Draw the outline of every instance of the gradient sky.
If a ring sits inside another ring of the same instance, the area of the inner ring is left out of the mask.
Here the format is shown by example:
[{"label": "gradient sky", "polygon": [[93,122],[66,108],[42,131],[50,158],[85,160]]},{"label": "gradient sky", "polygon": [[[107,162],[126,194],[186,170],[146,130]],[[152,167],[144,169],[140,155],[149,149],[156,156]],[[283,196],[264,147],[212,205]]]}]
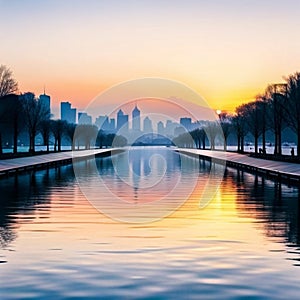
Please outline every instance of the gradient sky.
[{"label": "gradient sky", "polygon": [[253,98],[258,93],[263,91],[268,83],[281,82],[285,76],[300,70],[300,0],[279,1],[245,0],[148,1],[125,1],[67,0],[61,1],[51,0],[0,0],[0,36],[1,40],[0,53],[0,64],[5,64],[11,68],[22,92],[31,91],[37,94],[42,93],[45,84],[47,93],[52,96],[52,105],[58,107],[60,101],[69,100],[76,107],[84,109],[89,102],[105,89],[122,81],[143,77],[160,77],[177,80],[191,87],[204,97],[213,108],[232,110],[236,106]]}]

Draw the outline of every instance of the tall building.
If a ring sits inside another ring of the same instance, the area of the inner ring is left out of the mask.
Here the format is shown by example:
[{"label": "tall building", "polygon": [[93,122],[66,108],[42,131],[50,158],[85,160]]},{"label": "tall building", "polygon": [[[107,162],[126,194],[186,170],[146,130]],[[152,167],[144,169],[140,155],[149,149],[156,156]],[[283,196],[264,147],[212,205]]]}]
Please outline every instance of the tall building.
[{"label": "tall building", "polygon": [[157,125],[157,133],[161,135],[164,135],[164,125],[162,121],[159,121]]},{"label": "tall building", "polygon": [[95,125],[101,130],[106,131],[110,129],[110,124],[109,119],[107,115],[103,116],[100,116],[96,118]]},{"label": "tall building", "polygon": [[61,102],[61,120],[64,120],[70,123],[76,123],[76,110],[75,108],[71,108],[71,103],[69,102]]},{"label": "tall building", "polygon": [[174,136],[175,128],[179,126],[179,124],[175,122],[174,122],[171,120],[167,120],[166,123],[165,129],[165,133],[166,135],[171,137]]},{"label": "tall building", "polygon": [[78,124],[83,125],[92,125],[92,117],[85,112],[78,112]]},{"label": "tall building", "polygon": [[113,118],[111,118],[110,121],[110,130],[111,132],[115,132],[116,127],[115,123],[115,119]]},{"label": "tall building", "polygon": [[132,112],[132,129],[135,131],[139,131],[141,130],[140,121],[140,111],[137,107],[137,105],[135,105],[135,107],[133,111]]},{"label": "tall building", "polygon": [[125,115],[123,111],[120,109],[117,114],[117,130],[120,130],[122,127],[122,132],[123,130],[128,131],[128,115]]},{"label": "tall building", "polygon": [[184,127],[187,130],[185,131],[190,131],[192,128],[192,122],[191,118],[185,117],[181,118],[180,119],[180,125]]},{"label": "tall building", "polygon": [[49,113],[49,119],[51,114],[50,101],[50,96],[45,94],[45,90],[43,95],[42,93],[39,97],[39,100],[42,105]]},{"label": "tall building", "polygon": [[143,125],[143,129],[144,133],[151,133],[153,132],[153,128],[151,119],[148,117],[147,116],[144,120]]}]

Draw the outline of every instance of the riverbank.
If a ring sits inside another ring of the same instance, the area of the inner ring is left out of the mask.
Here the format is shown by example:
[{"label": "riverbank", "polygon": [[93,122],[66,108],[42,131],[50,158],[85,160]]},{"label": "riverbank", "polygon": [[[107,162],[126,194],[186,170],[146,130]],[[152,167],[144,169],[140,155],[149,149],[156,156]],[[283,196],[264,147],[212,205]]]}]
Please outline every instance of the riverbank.
[{"label": "riverbank", "polygon": [[248,155],[233,152],[215,151],[192,149],[177,149],[178,152],[192,156],[198,156],[203,159],[212,160],[215,162],[226,163],[226,165],[234,167],[243,169],[250,172],[261,173],[266,177],[286,182],[289,184],[300,184],[300,165],[296,163],[277,161],[270,160],[259,158],[255,158]]},{"label": "riverbank", "polygon": [[45,167],[58,165],[71,163],[75,159],[84,159],[91,158],[95,156],[103,156],[118,153],[124,150],[117,148],[109,149],[97,149],[87,150],[71,151],[67,151],[36,155],[24,157],[14,158],[4,160],[0,160],[0,176],[6,176],[11,174],[18,173],[23,171],[40,169]]}]

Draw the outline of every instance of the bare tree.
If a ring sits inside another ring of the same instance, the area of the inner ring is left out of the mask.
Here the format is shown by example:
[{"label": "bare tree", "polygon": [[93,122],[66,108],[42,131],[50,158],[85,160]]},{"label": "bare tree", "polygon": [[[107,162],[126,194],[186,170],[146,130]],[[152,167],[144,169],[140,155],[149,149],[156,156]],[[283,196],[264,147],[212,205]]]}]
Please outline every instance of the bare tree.
[{"label": "bare tree", "polygon": [[206,127],[205,126],[205,131],[207,135],[210,145],[210,149],[213,150],[215,150],[215,142],[217,137],[220,132],[220,129],[216,122],[212,121],[211,122],[210,121]]},{"label": "bare tree", "polygon": [[257,101],[253,101],[239,107],[239,111],[242,116],[243,114],[243,118],[245,122],[246,121],[248,130],[253,136],[254,137],[255,151],[256,155],[258,152],[258,139],[262,132],[262,119],[263,117],[261,108]]},{"label": "bare tree", "polygon": [[229,136],[231,132],[232,122],[232,116],[229,114],[225,112],[224,112],[219,115],[220,124],[223,132],[224,140],[223,148],[225,152],[227,149],[227,144],[228,136]]},{"label": "bare tree", "polygon": [[35,152],[35,138],[41,125],[42,121],[47,120],[49,117],[49,110],[37,99],[36,99],[34,94],[29,92],[28,93],[22,94],[20,97],[21,104],[22,104],[25,121],[29,136],[29,152]]},{"label": "bare tree", "polygon": [[76,140],[75,135],[76,125],[72,123],[68,123],[66,126],[65,133],[66,135],[69,139],[71,144],[72,150],[73,152],[75,149]]},{"label": "bare tree", "polygon": [[282,150],[281,146],[282,142],[282,131],[285,125],[284,119],[285,105],[286,107],[287,84],[272,84],[267,87],[266,92],[266,96],[268,99],[269,104],[268,107],[270,127],[274,133],[275,141],[274,155],[282,155]]},{"label": "bare tree", "polygon": [[53,134],[55,141],[54,147],[54,151],[59,151],[60,153],[61,149],[62,139],[65,132],[67,126],[67,122],[62,120],[51,120],[51,130]]},{"label": "bare tree", "polygon": [[18,89],[18,85],[12,75],[12,71],[4,65],[1,65],[0,68],[0,97],[16,92]]},{"label": "bare tree", "polygon": [[243,106],[240,106],[236,108],[236,113],[233,118],[232,120],[232,124],[237,136],[237,142],[238,146],[237,151],[241,153],[245,152],[244,151],[244,139],[248,131],[248,130],[244,114],[244,111]]},{"label": "bare tree", "polygon": [[[24,120],[22,112],[22,108],[20,104],[19,96],[15,94],[9,94],[0,98],[0,121],[1,125],[0,132],[0,140],[1,138],[1,129],[9,139],[13,141],[13,151],[15,155],[17,152],[18,136],[21,130],[24,125]],[[3,145],[0,143],[0,147]],[[1,153],[1,147],[0,150]]]},{"label": "bare tree", "polygon": [[39,130],[42,135],[43,139],[43,145],[46,146],[46,151],[49,152],[50,137],[51,133],[51,120],[49,119],[45,119],[47,120],[44,120],[40,123]]},{"label": "bare tree", "polygon": [[76,125],[76,129],[74,134],[74,138],[76,141],[79,150],[80,146],[84,146],[86,150],[87,149],[91,149],[89,148],[96,146],[96,140],[98,145],[99,145],[99,137],[97,142],[98,131],[98,126],[86,124]]},{"label": "bare tree", "polygon": [[291,129],[296,133],[297,137],[297,156],[300,157],[300,73],[298,72],[289,76],[287,79],[287,103],[286,107],[287,109],[286,116],[286,120],[288,123]]}]

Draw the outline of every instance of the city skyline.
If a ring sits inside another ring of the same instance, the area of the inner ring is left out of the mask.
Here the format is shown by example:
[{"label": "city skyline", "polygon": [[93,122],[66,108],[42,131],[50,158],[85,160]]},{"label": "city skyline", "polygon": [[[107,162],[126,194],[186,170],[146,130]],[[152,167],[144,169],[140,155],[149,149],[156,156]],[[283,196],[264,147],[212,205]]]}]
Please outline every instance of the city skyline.
[{"label": "city skyline", "polygon": [[[10,66],[19,84],[20,92],[35,91],[42,90],[44,84],[53,101],[53,112],[57,114],[60,102],[64,99],[72,99],[73,104],[81,110],[100,93],[111,86],[132,78],[153,77],[169,78],[183,82],[201,94],[213,109],[232,110],[238,105],[253,99],[257,93],[261,93],[269,82],[274,83],[283,81],[283,77],[300,69],[297,56],[300,51],[300,44],[295,38],[300,21],[297,15],[300,3],[294,0],[282,1],[247,2],[235,1],[175,1],[172,6],[156,1],[146,1],[142,2],[130,1],[123,2],[119,1],[104,2],[100,1],[45,1],[39,2],[28,0],[24,1],[1,1],[1,10],[3,15],[0,22],[3,30],[10,39],[10,43],[3,43],[0,52],[4,64]],[[28,46],[28,40],[33,41]]]},{"label": "city skyline", "polygon": [[[115,133],[122,129],[124,133],[132,131],[147,133],[157,133],[162,135],[175,136],[176,134],[175,130],[179,128],[183,128],[183,131],[179,131],[177,135],[186,131],[192,131],[200,126],[199,120],[193,122],[191,117],[180,117],[178,122],[167,119],[154,122],[151,118],[145,114],[141,115],[141,111],[136,103],[131,113],[131,119],[129,114],[125,114],[120,108],[114,117],[106,115],[100,115],[93,120],[92,116],[91,116],[85,112],[77,112],[78,118],[76,118],[76,108],[72,107],[72,103],[68,102],[61,102],[61,115],[60,119],[74,124],[83,125],[96,125],[100,129],[108,133]],[[48,97],[50,105],[50,97],[46,95]],[[153,126],[154,123],[157,126]]]}]

